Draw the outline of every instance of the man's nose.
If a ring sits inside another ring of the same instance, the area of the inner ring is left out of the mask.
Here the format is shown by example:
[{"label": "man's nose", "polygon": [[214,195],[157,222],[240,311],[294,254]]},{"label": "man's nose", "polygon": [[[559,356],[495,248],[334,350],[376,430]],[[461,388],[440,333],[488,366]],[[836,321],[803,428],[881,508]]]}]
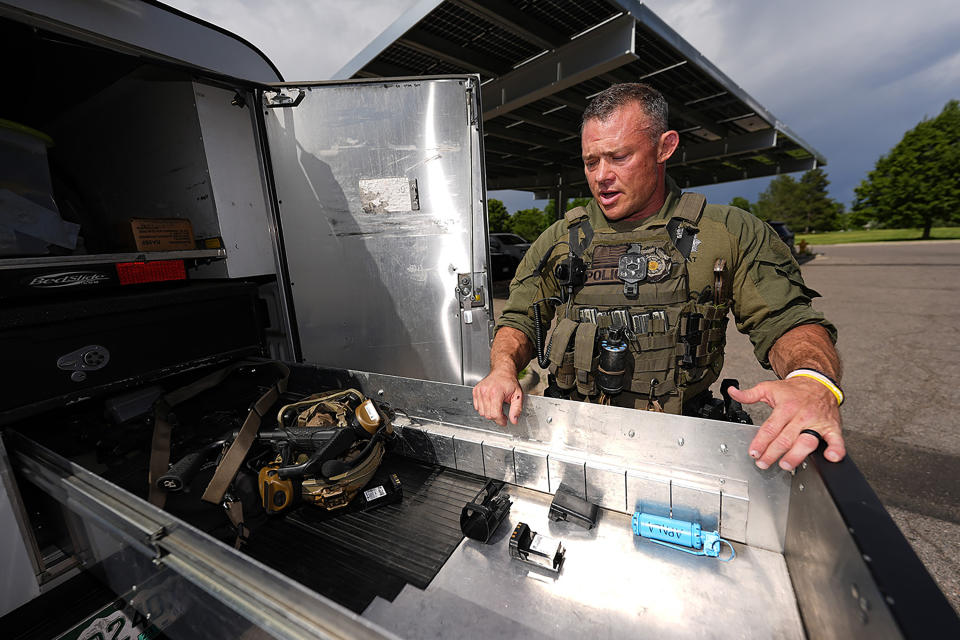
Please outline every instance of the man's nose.
[{"label": "man's nose", "polygon": [[612,171],[612,167],[610,163],[603,159],[600,159],[595,173],[595,178],[598,183],[607,183],[616,178]]}]

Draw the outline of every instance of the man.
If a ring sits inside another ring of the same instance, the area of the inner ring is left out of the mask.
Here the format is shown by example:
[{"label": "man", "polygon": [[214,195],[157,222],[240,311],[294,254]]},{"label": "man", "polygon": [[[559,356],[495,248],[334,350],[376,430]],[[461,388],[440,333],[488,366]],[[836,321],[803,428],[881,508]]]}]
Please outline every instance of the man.
[{"label": "man", "polygon": [[747,390],[730,389],[732,398],[742,403],[766,402],[773,410],[749,446],[749,453],[764,470],[778,460],[781,468],[791,470],[818,446],[818,434],[827,442],[826,459],[839,462],[845,455],[839,411],[841,364],[834,346],[836,329],[809,305],[817,293],[807,288],[788,249],[765,223],[734,207],[707,205],[695,194],[682,195],[665,173],[665,164],[679,144],[679,133],[667,129],[667,105],[661,94],[645,84],[621,84],[599,93],[584,111],[581,140],[584,169],[594,200],[586,207],[573,210],[538,237],[519,266],[491,348],[491,372],[473,389],[474,407],[481,415],[506,426],[503,404],[509,404],[509,421],[516,423],[523,404],[517,373],[533,358],[538,337],[550,325],[556,307],[562,314],[550,343],[551,378],[568,398],[681,413],[689,412],[720,374],[727,312],[732,309],[739,330],[750,335],[759,363],[774,370],[782,380],[763,382]]}]

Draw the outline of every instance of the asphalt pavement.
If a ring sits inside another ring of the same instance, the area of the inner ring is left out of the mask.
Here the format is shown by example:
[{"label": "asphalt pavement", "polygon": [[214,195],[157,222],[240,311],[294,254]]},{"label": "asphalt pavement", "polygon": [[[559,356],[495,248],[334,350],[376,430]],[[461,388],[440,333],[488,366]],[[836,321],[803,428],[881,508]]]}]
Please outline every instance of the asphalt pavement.
[{"label": "asphalt pavement", "polygon": [[[847,450],[955,609],[960,612],[960,505],[960,280],[960,241],[929,241],[813,246],[814,257],[801,266],[805,282],[823,295],[814,303],[839,329],[838,347],[844,366],[842,385],[847,399],[842,410]],[[731,320],[725,366],[721,378],[738,378],[742,388],[776,377],[758,366],[749,340],[737,332]],[[506,291],[505,282],[494,287],[495,311],[499,313]],[[766,406],[748,408],[757,425],[770,413]]]}]

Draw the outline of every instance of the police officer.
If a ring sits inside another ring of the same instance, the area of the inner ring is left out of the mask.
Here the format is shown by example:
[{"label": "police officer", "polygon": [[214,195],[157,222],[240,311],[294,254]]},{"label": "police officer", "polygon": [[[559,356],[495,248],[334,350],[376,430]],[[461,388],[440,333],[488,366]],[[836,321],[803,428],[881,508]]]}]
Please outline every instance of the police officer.
[{"label": "police officer", "polygon": [[[731,309],[739,330],[749,335],[759,362],[780,377],[745,390],[730,389],[732,398],[744,404],[764,402],[774,409],[749,446],[749,454],[762,469],[779,460],[780,468],[792,470],[818,445],[817,433],[827,442],[826,459],[839,462],[845,455],[839,411],[841,363],[835,349],[836,329],[809,304],[818,293],[806,287],[789,250],[766,224],[740,209],[706,204],[699,194],[683,194],[665,174],[665,164],[679,145],[679,134],[667,127],[667,103],[659,92],[646,84],[618,84],[596,95],[583,114],[581,141],[585,175],[594,198],[588,206],[572,210],[537,238],[518,267],[491,349],[491,372],[473,388],[474,409],[501,426],[517,422],[523,403],[517,376],[540,349],[541,360],[549,357],[552,388],[565,398],[689,414],[722,369],[725,325]],[[556,312],[561,314],[545,354],[541,337]]]}]

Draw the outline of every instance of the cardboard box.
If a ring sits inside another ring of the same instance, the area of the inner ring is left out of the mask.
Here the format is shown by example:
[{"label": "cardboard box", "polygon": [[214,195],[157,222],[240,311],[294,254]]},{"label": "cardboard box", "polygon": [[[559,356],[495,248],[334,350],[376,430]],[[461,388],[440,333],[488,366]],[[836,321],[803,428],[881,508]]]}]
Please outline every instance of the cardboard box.
[{"label": "cardboard box", "polygon": [[191,222],[187,219],[167,218],[131,218],[130,223],[134,246],[137,251],[165,251],[192,250],[196,248]]}]

